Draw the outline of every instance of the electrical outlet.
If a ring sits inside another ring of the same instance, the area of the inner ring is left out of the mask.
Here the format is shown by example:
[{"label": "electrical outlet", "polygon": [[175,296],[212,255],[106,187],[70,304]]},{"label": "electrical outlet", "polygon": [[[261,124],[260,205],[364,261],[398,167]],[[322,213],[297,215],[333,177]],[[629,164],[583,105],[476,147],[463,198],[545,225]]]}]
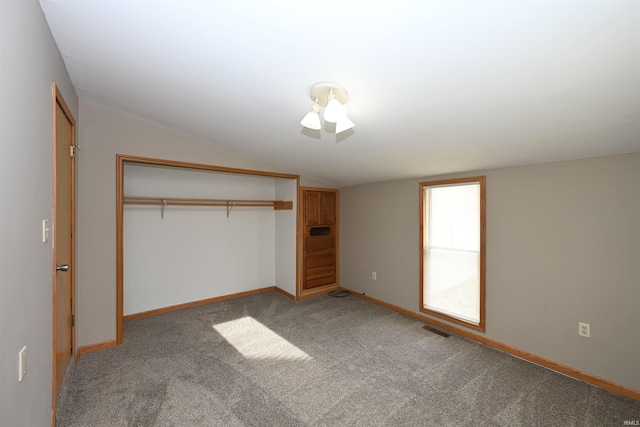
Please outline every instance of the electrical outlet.
[{"label": "electrical outlet", "polygon": [[590,338],[590,324],[579,322],[579,335],[583,337]]},{"label": "electrical outlet", "polygon": [[372,272],[372,278],[373,280],[377,280],[377,274],[376,272]]},{"label": "electrical outlet", "polygon": [[25,346],[20,350],[19,355],[19,374],[18,381],[21,382],[26,374],[27,372],[27,355],[26,351],[27,347]]}]

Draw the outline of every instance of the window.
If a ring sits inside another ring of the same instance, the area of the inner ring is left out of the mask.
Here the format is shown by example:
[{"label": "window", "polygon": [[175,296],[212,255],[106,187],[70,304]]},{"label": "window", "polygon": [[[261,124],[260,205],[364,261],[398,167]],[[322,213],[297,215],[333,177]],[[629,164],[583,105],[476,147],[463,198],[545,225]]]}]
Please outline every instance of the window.
[{"label": "window", "polygon": [[473,177],[469,178],[420,183],[421,227],[422,240],[421,251],[421,311],[481,331],[485,330],[485,177]]}]

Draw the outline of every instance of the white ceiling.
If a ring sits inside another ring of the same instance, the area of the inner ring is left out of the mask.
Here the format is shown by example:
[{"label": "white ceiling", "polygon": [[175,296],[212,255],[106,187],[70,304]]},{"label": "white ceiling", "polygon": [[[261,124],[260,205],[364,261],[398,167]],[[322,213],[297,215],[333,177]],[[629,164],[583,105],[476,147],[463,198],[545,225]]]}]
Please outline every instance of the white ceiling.
[{"label": "white ceiling", "polygon": [[[640,151],[640,1],[539,0],[535,1],[438,0],[348,1],[254,0],[204,1],[41,0],[41,5],[80,99],[110,106],[237,150],[264,162],[340,186],[454,172],[530,164]],[[350,92],[347,107],[355,128],[342,134],[304,130],[299,123],[311,106],[310,87],[321,80],[342,84]]]}]

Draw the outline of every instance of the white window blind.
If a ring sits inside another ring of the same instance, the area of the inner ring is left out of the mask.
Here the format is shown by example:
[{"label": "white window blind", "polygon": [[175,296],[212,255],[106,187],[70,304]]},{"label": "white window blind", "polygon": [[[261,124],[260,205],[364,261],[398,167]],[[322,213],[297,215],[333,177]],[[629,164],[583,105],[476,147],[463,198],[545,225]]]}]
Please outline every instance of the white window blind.
[{"label": "white window blind", "polygon": [[480,286],[481,200],[480,183],[474,182],[461,184],[424,187],[424,218],[423,303],[425,309],[441,313],[476,325],[480,324]]}]

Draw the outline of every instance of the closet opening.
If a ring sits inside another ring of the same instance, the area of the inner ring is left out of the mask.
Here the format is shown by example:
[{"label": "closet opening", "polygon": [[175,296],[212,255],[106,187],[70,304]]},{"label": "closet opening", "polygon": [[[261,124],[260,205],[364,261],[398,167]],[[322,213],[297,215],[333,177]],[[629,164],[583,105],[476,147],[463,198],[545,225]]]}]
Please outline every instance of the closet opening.
[{"label": "closet opening", "polygon": [[299,176],[295,175],[122,155],[117,155],[116,192],[117,271],[116,286],[117,345],[123,342],[124,324],[126,320],[212,302],[216,300],[275,289],[295,300],[298,296],[298,226],[297,205]]}]

